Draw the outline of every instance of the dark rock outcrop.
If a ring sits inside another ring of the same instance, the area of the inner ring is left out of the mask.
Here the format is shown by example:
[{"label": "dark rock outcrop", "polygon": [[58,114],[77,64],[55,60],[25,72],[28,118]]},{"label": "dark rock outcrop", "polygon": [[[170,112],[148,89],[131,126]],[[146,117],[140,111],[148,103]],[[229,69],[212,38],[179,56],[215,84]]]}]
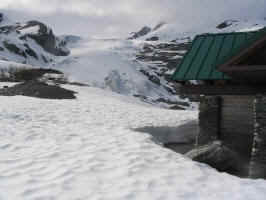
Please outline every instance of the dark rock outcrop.
[{"label": "dark rock outcrop", "polygon": [[3,21],[4,17],[3,13],[0,13],[0,23]]},{"label": "dark rock outcrop", "polygon": [[140,37],[144,36],[151,32],[152,30],[150,27],[146,26],[144,26],[140,31],[133,33],[133,35],[129,38],[127,39],[136,39]]},{"label": "dark rock outcrop", "polygon": [[[167,90],[170,94],[175,95],[179,95],[179,88],[177,83],[172,80],[172,75],[177,66],[181,63],[182,59],[186,52],[189,48],[191,44],[191,38],[183,38],[179,40],[168,42],[160,42],[160,40],[155,42],[151,41],[154,40],[160,39],[155,36],[154,38],[146,39],[150,42],[144,42],[143,46],[136,56],[136,60],[142,63],[145,63],[146,67],[139,68],[139,71],[146,76],[152,82],[159,86],[161,86]],[[170,107],[170,109],[186,109],[184,108],[191,105],[181,106],[177,104],[179,102],[169,102],[168,99],[158,99],[157,102],[162,102],[168,104]],[[187,98],[187,96],[179,96],[182,98]]]},{"label": "dark rock outcrop", "polygon": [[33,81],[28,81],[14,86],[12,87],[0,89],[0,96],[12,96],[21,95],[25,96],[41,98],[50,99],[75,99],[75,92],[70,90],[65,89],[55,85],[49,85],[43,82],[32,80]]},{"label": "dark rock outcrop", "polygon": [[161,22],[159,23],[154,27],[152,31],[155,31],[159,29],[165,25],[166,24],[168,23],[165,22]]},{"label": "dark rock outcrop", "polygon": [[26,48],[25,53],[26,51],[26,54],[35,58],[36,59],[38,59],[38,55],[37,54],[33,49],[29,47],[29,45],[25,43],[24,45]]},{"label": "dark rock outcrop", "polygon": [[10,52],[24,57],[25,58],[27,57],[24,51],[16,46],[17,45],[7,42],[9,41],[4,41],[3,43],[4,47],[10,51]]},{"label": "dark rock outcrop", "polygon": [[226,146],[220,141],[215,141],[207,145],[198,147],[187,153],[186,155],[195,161],[200,162],[207,164],[221,172],[226,172],[230,174],[241,176],[243,176],[246,174],[248,163],[241,159],[241,158],[238,154],[230,149]]},{"label": "dark rock outcrop", "polygon": [[150,62],[149,69],[140,69],[140,72],[147,76],[149,78],[156,82],[154,83],[160,84],[159,78],[164,79],[170,84],[167,85],[168,89],[170,86],[171,92],[175,92],[174,85],[170,85],[174,82],[171,80],[172,70],[173,70],[177,67],[182,60],[183,57],[190,46],[190,42],[179,43],[175,42],[172,42],[168,43],[158,43],[160,44],[146,43],[143,46],[143,47],[136,56],[136,60],[149,64]]},{"label": "dark rock outcrop", "polygon": [[49,73],[50,74],[63,74],[63,73],[57,70],[53,69],[38,68],[34,68],[32,69],[21,69],[16,71],[12,74],[13,80],[14,81],[24,81],[35,80],[40,78],[45,74]]},{"label": "dark rock outcrop", "polygon": [[18,31],[23,31],[21,30],[26,29],[32,27],[39,26],[38,34],[34,33],[35,34],[29,33],[24,36],[24,38],[27,36],[31,38],[37,42],[43,49],[52,54],[58,56],[67,56],[70,52],[68,51],[64,48],[65,44],[64,42],[60,43],[59,39],[54,35],[53,31],[44,24],[38,21],[28,21],[25,26],[19,27],[18,26]]},{"label": "dark rock outcrop", "polygon": [[158,36],[155,36],[151,37],[145,40],[148,41],[158,41],[159,39],[159,37]]},{"label": "dark rock outcrop", "polygon": [[[70,51],[66,48],[66,41],[62,38],[55,36],[52,30],[46,25],[38,21],[31,21],[24,23],[12,23],[9,25],[0,26],[0,36],[5,35],[4,39],[0,41],[2,45],[0,44],[1,47],[4,51],[3,47],[12,54],[15,54],[21,57],[25,60],[20,62],[28,63],[28,61],[32,59],[37,60],[42,60],[46,63],[48,63],[50,59],[43,59],[43,54],[48,53],[57,56],[65,56],[69,55]],[[33,43],[34,40],[36,44]],[[0,17],[1,20],[1,14]]]},{"label": "dark rock outcrop", "polygon": [[218,25],[217,26],[216,28],[219,29],[224,29],[231,26],[235,23],[239,21],[236,20],[227,20]]}]

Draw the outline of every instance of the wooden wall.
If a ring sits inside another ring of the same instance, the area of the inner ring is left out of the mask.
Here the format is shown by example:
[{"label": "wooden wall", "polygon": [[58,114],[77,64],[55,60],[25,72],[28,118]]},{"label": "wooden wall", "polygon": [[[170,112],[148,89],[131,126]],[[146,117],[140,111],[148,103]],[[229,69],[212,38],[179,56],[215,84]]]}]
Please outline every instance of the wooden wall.
[{"label": "wooden wall", "polygon": [[250,175],[249,173],[250,178],[262,178],[266,179],[266,96],[261,95],[257,95],[255,100],[254,103],[254,117],[255,121],[254,140],[253,144],[252,157],[250,167]]},{"label": "wooden wall", "polygon": [[221,120],[220,138],[225,142],[223,143],[227,145],[233,150],[234,150],[244,156],[251,156],[252,147],[253,143],[254,127],[254,113],[253,109],[254,101],[255,96],[237,96],[232,95],[228,96],[222,96],[221,109]]},{"label": "wooden wall", "polygon": [[219,139],[218,136],[220,120],[220,116],[219,112],[220,108],[220,97],[210,96],[204,96],[200,97],[200,106],[199,111],[200,109],[199,116],[199,133],[197,139],[197,146],[202,146]]},{"label": "wooden wall", "polygon": [[243,159],[245,162],[243,166],[243,176],[249,176],[251,178],[266,178],[266,95],[252,95],[248,96],[242,95],[225,95],[221,96],[205,96],[201,97],[199,120],[200,129],[197,140],[198,141],[197,145],[200,146],[211,142],[215,140],[220,140],[232,150],[238,153],[240,159]]}]

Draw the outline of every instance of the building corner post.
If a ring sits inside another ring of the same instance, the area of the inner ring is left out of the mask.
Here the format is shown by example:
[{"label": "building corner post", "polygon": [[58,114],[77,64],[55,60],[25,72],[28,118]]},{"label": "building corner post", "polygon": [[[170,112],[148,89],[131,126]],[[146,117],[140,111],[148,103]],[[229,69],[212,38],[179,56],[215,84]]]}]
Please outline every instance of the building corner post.
[{"label": "building corner post", "polygon": [[262,95],[257,95],[254,100],[253,108],[254,114],[254,135],[253,144],[250,163],[249,176],[251,178],[266,178],[266,96]]},{"label": "building corner post", "polygon": [[202,96],[200,97],[199,118],[199,133],[198,133],[196,145],[199,146],[205,145],[216,140],[220,139],[220,133],[221,113],[221,97],[217,96]]}]

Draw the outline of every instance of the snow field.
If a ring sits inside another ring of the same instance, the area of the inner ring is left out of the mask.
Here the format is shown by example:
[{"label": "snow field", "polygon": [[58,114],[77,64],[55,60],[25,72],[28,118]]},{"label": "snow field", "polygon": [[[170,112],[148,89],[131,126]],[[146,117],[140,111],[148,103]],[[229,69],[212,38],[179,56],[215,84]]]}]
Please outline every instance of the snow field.
[{"label": "snow field", "polygon": [[103,88],[128,96],[139,95],[147,97],[151,100],[156,100],[162,98],[168,99],[174,102],[179,101],[185,101],[167,91],[162,85],[158,85],[148,80],[147,76],[143,75],[139,70],[141,68],[147,68],[146,65],[135,60],[135,56],[137,52],[142,44],[138,42],[119,39],[90,39],[92,38],[79,41],[72,47],[70,56],[66,57],[62,57],[57,60],[57,63],[54,63],[52,67],[64,72],[68,76],[70,81],[74,81],[85,83],[96,87]]},{"label": "snow field", "polygon": [[28,34],[38,34],[40,29],[40,26],[38,25],[30,27],[27,28],[24,28],[18,31],[20,31],[20,33],[22,33],[23,35]]},{"label": "snow field", "polygon": [[198,164],[155,143],[150,135],[134,131],[132,129],[149,126],[160,127],[172,127],[182,125],[197,118],[197,113],[192,111],[174,111],[155,108],[130,98],[94,88],[82,87],[64,86],[79,92],[77,100],[44,100],[19,96],[15,97],[1,97],[0,114],[0,199],[22,200],[20,199],[35,200],[84,200],[128,200],[132,199],[141,200],[172,200],[176,199],[193,200],[222,200],[226,199],[235,200],[254,200],[265,199],[265,193],[266,185],[265,181],[259,180],[255,181],[236,178],[226,174],[221,174],[203,164]]}]

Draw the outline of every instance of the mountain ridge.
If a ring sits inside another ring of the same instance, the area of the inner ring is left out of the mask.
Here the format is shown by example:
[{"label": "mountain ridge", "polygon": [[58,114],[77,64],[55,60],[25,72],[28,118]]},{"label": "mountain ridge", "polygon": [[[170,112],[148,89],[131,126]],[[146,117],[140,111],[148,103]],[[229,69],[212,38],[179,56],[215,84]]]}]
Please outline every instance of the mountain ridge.
[{"label": "mountain ridge", "polygon": [[87,38],[71,35],[55,36],[51,28],[41,22],[31,20],[24,23],[12,23],[3,15],[4,21],[2,26],[0,23],[0,60],[5,60],[0,67],[6,66],[8,62],[20,63],[35,67],[53,68],[64,72],[71,82],[78,82],[111,91],[128,96],[133,96],[144,101],[160,107],[176,109],[193,109],[197,105],[192,103],[187,99],[179,95],[179,86],[171,80],[171,75],[182,59],[188,49],[195,35],[203,33],[241,31],[255,30],[266,25],[265,19],[254,21],[226,20],[213,27],[205,27],[201,30],[196,30],[188,32],[183,32],[174,24],[161,22],[152,28],[146,26],[127,39],[98,39],[91,37]]}]

